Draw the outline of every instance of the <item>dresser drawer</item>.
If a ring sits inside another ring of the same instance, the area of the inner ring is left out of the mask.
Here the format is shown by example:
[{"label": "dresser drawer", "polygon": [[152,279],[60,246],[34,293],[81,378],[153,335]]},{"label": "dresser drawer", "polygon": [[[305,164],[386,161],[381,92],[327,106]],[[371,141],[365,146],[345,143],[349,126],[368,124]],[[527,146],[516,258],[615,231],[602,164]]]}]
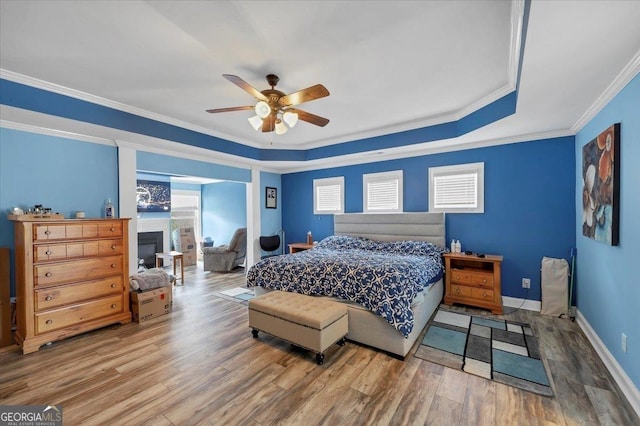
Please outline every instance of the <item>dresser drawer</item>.
[{"label": "dresser drawer", "polygon": [[454,283],[467,284],[471,284],[472,282],[472,274],[469,272],[459,269],[452,269],[451,272],[451,282]]},{"label": "dresser drawer", "polygon": [[36,334],[39,334],[77,324],[83,322],[123,312],[123,296],[120,294],[67,307],[36,314]]},{"label": "dresser drawer", "polygon": [[66,238],[66,231],[67,225],[48,225],[42,224],[40,225],[34,225],[33,238],[36,241],[42,241],[58,239],[62,239]]},{"label": "dresser drawer", "polygon": [[471,283],[475,286],[486,288],[493,288],[494,284],[493,278],[493,274],[489,274],[473,273],[471,276]]},{"label": "dresser drawer", "polygon": [[493,301],[494,297],[494,292],[495,291],[486,289],[478,288],[471,288],[471,297],[482,300]]},{"label": "dresser drawer", "polygon": [[463,297],[471,297],[472,295],[472,290],[470,287],[455,285],[451,285],[451,294],[452,296]]},{"label": "dresser drawer", "polygon": [[99,223],[98,226],[98,237],[122,237],[122,223],[119,221],[113,221],[115,222]]},{"label": "dresser drawer", "polygon": [[103,240],[99,241],[99,255],[102,256],[108,255],[123,254],[123,239],[115,239],[113,240]]},{"label": "dresser drawer", "polygon": [[103,296],[115,293],[122,293],[123,286],[121,277],[112,277],[76,284],[44,288],[35,291],[35,307],[36,311],[41,311],[75,303],[85,300]]},{"label": "dresser drawer", "polygon": [[121,255],[116,256],[110,256],[102,258],[82,259],[67,262],[38,265],[34,267],[34,285],[39,286],[53,285],[61,283],[79,281],[122,274],[123,270],[123,259]]},{"label": "dresser drawer", "polygon": [[34,259],[35,263],[52,260],[62,260],[83,257],[111,255],[123,253],[123,243],[122,239],[116,239],[112,240],[99,240],[95,241],[39,245],[34,247]]}]

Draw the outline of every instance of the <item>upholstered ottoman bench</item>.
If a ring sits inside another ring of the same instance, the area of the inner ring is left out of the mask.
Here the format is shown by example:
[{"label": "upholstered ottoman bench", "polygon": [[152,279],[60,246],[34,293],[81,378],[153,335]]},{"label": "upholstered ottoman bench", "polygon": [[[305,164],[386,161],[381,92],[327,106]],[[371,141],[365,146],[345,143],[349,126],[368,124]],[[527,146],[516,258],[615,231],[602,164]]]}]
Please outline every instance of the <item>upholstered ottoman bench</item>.
[{"label": "upholstered ottoman bench", "polygon": [[345,337],[348,331],[348,318],[346,306],[340,303],[305,295],[280,291],[272,291],[249,300],[249,325],[252,329],[253,338],[257,338],[259,330],[316,353],[316,360],[319,365],[323,364],[325,350],[336,342],[341,346],[345,344]]}]

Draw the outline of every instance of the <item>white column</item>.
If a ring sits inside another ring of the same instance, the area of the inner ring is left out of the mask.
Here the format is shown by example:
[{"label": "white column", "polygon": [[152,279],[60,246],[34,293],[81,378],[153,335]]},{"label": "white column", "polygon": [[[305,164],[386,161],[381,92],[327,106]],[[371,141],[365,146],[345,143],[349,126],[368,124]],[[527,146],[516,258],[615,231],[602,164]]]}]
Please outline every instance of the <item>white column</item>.
[{"label": "white column", "polygon": [[137,240],[137,218],[136,195],[136,151],[134,148],[119,146],[117,141],[115,142],[118,147],[118,163],[119,167],[118,171],[119,183],[119,187],[118,214],[120,218],[131,218],[129,225],[129,275],[134,274],[137,270],[138,249]]}]

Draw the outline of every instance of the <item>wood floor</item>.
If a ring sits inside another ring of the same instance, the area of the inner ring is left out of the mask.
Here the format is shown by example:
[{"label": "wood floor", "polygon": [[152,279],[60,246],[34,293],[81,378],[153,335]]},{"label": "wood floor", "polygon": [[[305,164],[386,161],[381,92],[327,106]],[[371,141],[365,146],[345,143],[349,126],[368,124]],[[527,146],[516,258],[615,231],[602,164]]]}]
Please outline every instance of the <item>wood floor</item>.
[{"label": "wood floor", "polygon": [[[244,270],[228,274],[204,273],[200,266],[186,268],[186,285],[174,287],[174,312],[142,324],[115,325],[43,347],[39,352],[23,356],[16,346],[0,349],[0,405],[31,404],[62,404],[64,424],[153,425],[229,424],[258,425],[284,424],[301,425],[429,424],[435,425],[636,425],[640,423],[624,399],[620,398],[609,374],[576,324],[568,320],[549,318],[527,311],[518,311],[506,317],[532,324],[551,374],[555,398],[546,398],[425,361],[410,355],[403,362],[378,351],[350,342],[328,353],[324,365],[317,366],[312,355],[261,333],[259,340],[251,338],[246,306],[214,295],[216,291],[245,285]],[[482,312],[460,307],[465,312]]]}]

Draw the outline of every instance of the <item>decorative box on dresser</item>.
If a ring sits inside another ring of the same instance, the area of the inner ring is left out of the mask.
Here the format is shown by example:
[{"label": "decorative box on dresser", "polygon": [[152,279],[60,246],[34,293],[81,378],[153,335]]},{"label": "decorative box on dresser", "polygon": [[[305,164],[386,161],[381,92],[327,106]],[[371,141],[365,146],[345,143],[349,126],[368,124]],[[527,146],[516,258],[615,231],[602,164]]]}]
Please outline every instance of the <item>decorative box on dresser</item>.
[{"label": "decorative box on dresser", "polygon": [[445,281],[446,285],[444,303],[448,305],[459,303],[489,309],[495,314],[502,314],[501,285],[501,263],[504,257],[496,255],[486,255],[482,257],[460,253],[447,253],[443,255],[445,260]]},{"label": "decorative box on dresser", "polygon": [[128,281],[128,219],[62,219],[58,220],[14,220],[15,244],[17,323],[15,338],[25,354],[37,351],[41,345],[115,323],[125,324],[131,322]]}]

